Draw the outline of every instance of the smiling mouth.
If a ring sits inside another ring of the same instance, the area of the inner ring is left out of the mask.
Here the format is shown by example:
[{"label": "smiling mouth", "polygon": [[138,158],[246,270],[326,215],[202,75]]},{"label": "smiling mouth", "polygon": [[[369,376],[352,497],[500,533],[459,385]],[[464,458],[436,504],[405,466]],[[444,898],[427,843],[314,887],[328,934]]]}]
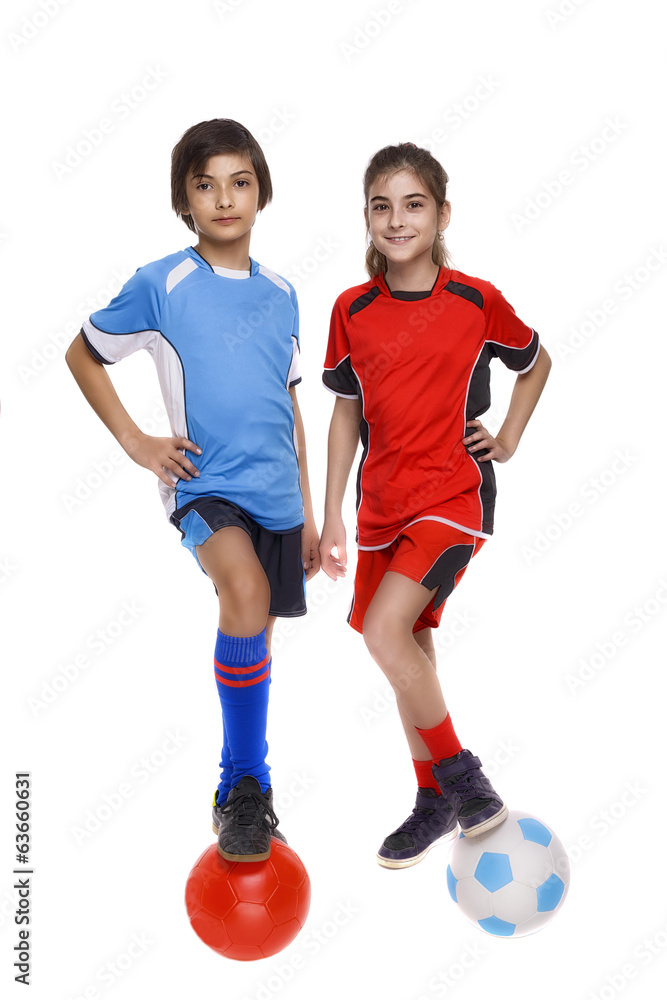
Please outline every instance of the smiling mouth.
[{"label": "smiling mouth", "polygon": [[385,237],[389,242],[398,243],[403,243],[407,242],[414,237],[409,236],[404,237]]}]

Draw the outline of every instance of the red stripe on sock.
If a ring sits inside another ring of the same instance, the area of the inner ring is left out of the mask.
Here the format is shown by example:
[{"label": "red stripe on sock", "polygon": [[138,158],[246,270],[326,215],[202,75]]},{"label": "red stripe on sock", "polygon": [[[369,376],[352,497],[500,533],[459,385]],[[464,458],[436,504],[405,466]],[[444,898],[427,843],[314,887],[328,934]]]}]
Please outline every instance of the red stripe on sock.
[{"label": "red stripe on sock", "polygon": [[431,729],[422,730],[415,727],[436,762],[456,754],[461,750],[462,746],[457,737],[452,724],[449,713],[439,725]]},{"label": "red stripe on sock", "polygon": [[214,659],[215,666],[226,673],[237,674],[245,674],[254,672],[262,668],[269,661],[269,654],[267,653],[263,660],[255,664],[243,666],[229,666],[221,663]]},{"label": "red stripe on sock", "polygon": [[229,680],[219,674],[216,669],[215,674],[216,680],[227,686],[234,687],[248,687],[256,684],[266,679],[269,675],[270,671],[268,667],[262,675],[255,678],[243,680]]}]

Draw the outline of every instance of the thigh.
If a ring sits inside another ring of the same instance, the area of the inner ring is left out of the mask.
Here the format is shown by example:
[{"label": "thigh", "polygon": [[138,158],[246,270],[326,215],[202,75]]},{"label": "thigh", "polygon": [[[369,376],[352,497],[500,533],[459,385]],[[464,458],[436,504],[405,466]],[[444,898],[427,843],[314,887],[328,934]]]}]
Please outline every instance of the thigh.
[{"label": "thigh", "polygon": [[428,602],[432,600],[435,594],[435,590],[428,591],[423,585],[398,572],[389,569],[382,578],[368,606],[364,619],[364,632],[371,628],[380,628],[389,632],[396,629],[412,631],[415,622]]},{"label": "thigh", "polygon": [[392,543],[391,545],[377,550],[369,550],[359,549],[355,574],[353,597],[347,621],[356,631],[363,633],[365,617],[369,606],[390,564],[398,543]]},{"label": "thigh", "polygon": [[359,632],[367,633],[367,616],[372,609],[373,619],[391,607],[389,614],[399,615],[396,620],[412,616],[410,626],[416,630],[424,627],[418,620],[420,615],[437,594],[437,588],[430,590],[420,582],[421,574],[409,561],[414,549],[412,541],[405,541],[402,536],[397,542],[378,550],[359,550],[352,605],[347,621]]},{"label": "thigh", "polygon": [[408,527],[403,535],[390,568],[421,583],[433,596],[426,602],[415,623],[415,632],[428,628],[437,628],[440,623],[446,601],[461,580],[472,558],[484,544],[484,539],[471,535],[452,526],[430,519],[424,519]]},{"label": "thigh", "polygon": [[228,526],[217,530],[202,544],[196,546],[197,556],[204,570],[217,586],[219,582],[223,584],[232,577],[240,572],[253,573],[265,575],[254,549],[250,535],[242,528],[235,526]]},{"label": "thigh", "polygon": [[231,613],[240,613],[245,607],[254,621],[263,620],[258,631],[265,627],[268,616],[270,597],[270,588],[267,577],[255,552],[251,538],[244,529],[236,526],[228,526],[217,530],[201,545],[196,547],[197,557],[203,569],[215,585],[222,607],[226,606]]},{"label": "thigh", "polygon": [[[414,624],[427,601],[433,598],[433,592],[429,592],[420,584],[389,569],[379,584],[365,614],[363,625],[364,640],[370,653],[393,683],[402,683],[408,670],[410,677],[418,676],[427,665],[432,671],[432,662],[415,640],[413,630]],[[411,673],[414,665],[417,669],[417,674]]]}]

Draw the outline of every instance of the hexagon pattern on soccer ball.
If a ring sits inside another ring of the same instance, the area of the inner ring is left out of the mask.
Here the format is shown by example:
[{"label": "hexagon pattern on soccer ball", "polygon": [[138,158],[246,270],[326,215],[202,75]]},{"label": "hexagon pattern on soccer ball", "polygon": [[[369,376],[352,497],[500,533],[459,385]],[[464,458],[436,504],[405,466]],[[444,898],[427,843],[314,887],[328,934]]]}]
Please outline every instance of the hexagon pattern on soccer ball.
[{"label": "hexagon pattern on soccer ball", "polygon": [[460,836],[453,846],[447,873],[447,882],[451,897],[466,917],[489,934],[505,937],[518,937],[535,932],[549,922],[564,902],[569,886],[569,861],[562,843],[547,824],[525,812],[511,810],[505,821],[487,833],[471,837]]},{"label": "hexagon pattern on soccer ball", "polygon": [[308,911],[310,899],[310,883],[308,875],[298,856],[289,847],[273,840],[271,857],[267,861],[252,863],[227,862],[219,856],[215,844],[203,852],[190,873],[186,887],[186,906],[192,927],[203,942],[220,954],[238,960],[256,960],[274,955],[292,941],[303,925]]}]

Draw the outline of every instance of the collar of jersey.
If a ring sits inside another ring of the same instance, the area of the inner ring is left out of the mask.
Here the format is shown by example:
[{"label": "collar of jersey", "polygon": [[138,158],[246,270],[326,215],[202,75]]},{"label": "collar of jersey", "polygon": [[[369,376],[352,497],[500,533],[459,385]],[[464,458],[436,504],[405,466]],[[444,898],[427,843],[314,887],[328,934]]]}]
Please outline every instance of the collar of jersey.
[{"label": "collar of jersey", "polygon": [[210,271],[223,277],[235,280],[248,278],[257,274],[259,270],[259,264],[250,257],[250,268],[249,272],[245,270],[228,269],[224,267],[211,265],[192,247],[186,247],[184,252],[193,259],[198,266],[205,270]]},{"label": "collar of jersey", "polygon": [[432,287],[429,291],[414,292],[408,291],[400,291],[392,292],[387,285],[385,278],[384,273],[376,275],[374,279],[382,293],[394,299],[408,301],[416,301],[431,297],[439,292],[444,286],[449,279],[451,272],[447,269],[441,266]]}]

